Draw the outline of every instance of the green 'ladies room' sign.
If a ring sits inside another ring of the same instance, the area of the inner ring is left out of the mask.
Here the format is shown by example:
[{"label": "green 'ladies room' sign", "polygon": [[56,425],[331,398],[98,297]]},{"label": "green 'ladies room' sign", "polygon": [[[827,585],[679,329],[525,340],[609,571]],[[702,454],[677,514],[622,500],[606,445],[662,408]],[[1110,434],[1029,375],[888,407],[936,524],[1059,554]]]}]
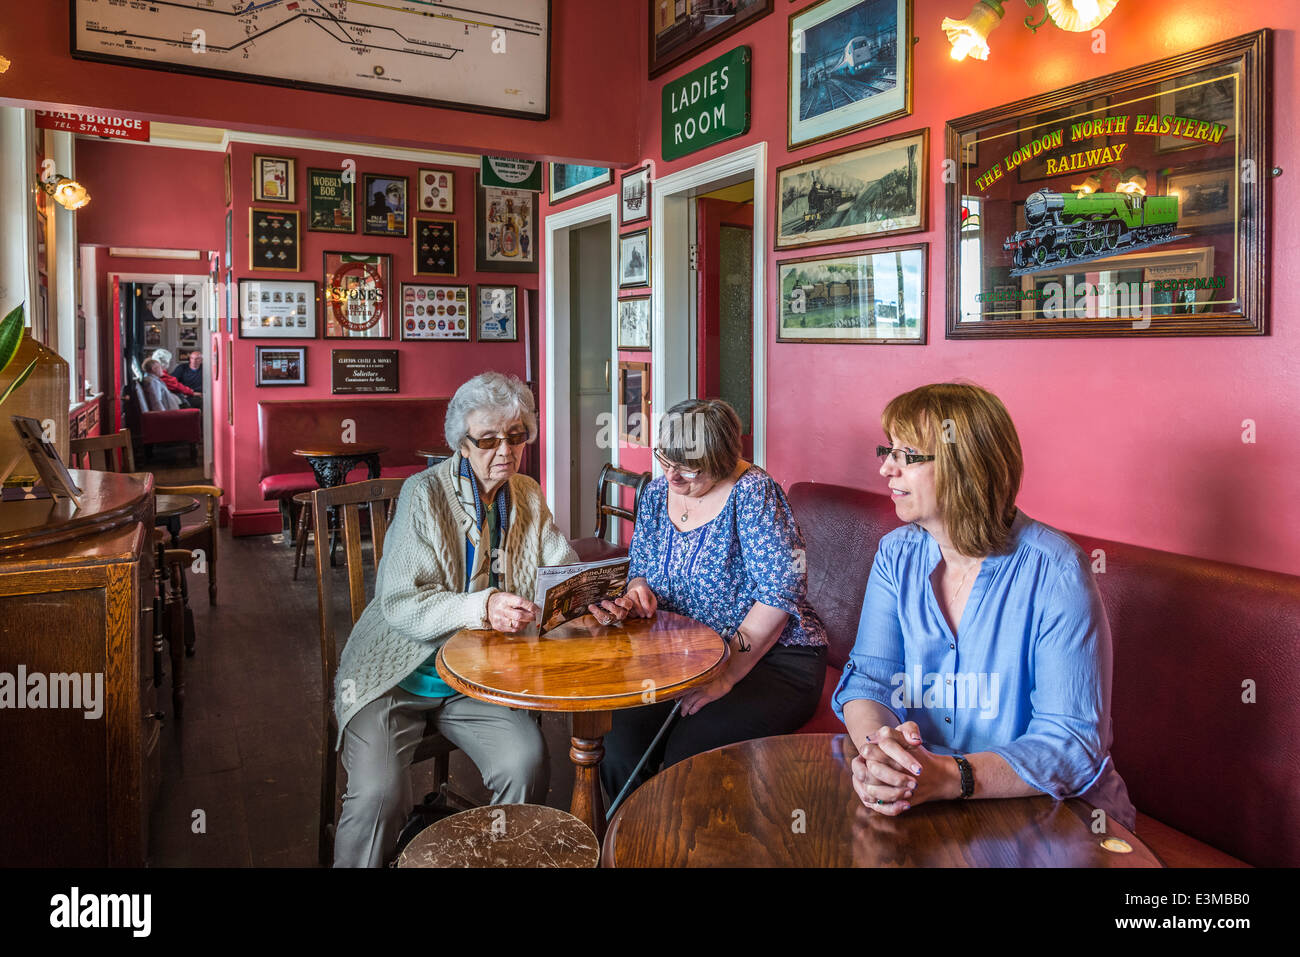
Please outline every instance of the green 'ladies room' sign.
[{"label": "green 'ladies room' sign", "polygon": [[751,52],[749,46],[741,46],[664,85],[662,96],[662,152],[665,160],[676,159],[706,147],[746,133],[750,122],[749,100]]}]

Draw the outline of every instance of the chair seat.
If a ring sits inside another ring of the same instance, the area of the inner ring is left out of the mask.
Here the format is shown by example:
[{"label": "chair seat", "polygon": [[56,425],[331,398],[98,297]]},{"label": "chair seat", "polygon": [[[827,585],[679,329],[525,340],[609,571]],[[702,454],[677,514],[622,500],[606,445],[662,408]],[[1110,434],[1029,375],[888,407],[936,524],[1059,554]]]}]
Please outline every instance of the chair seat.
[{"label": "chair seat", "polygon": [[398,857],[396,866],[404,868],[496,867],[595,868],[599,857],[599,844],[591,830],[576,817],[564,811],[544,806],[523,804],[486,806],[464,811],[436,822],[417,835]]},{"label": "chair seat", "polygon": [[613,545],[602,539],[593,537],[574,540],[570,543],[582,562],[600,561],[608,559],[626,557],[629,551],[626,547]]}]

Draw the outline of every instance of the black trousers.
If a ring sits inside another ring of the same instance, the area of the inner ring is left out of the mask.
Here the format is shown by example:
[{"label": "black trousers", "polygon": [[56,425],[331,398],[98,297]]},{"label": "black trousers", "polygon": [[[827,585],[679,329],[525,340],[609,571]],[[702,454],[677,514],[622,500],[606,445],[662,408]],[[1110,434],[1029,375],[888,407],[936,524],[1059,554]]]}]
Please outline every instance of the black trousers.
[{"label": "black trousers", "polygon": [[[689,716],[678,716],[640,771],[632,789],[645,782],[660,769],[707,750],[745,740],[794,732],[811,718],[821,698],[826,668],[826,647],[789,646],[775,645],[728,694]],[[600,766],[601,781],[610,802],[614,799],[671,711],[674,703],[669,701],[613,712],[611,731],[604,737],[605,755]]]}]

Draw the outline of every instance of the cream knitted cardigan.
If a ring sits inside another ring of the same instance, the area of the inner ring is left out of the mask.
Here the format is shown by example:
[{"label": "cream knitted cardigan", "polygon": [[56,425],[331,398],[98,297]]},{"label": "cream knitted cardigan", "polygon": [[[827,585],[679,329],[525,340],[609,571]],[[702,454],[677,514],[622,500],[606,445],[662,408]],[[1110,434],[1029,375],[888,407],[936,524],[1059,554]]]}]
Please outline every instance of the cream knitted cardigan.
[{"label": "cream knitted cardigan", "polygon": [[376,574],[375,596],[362,613],[342,651],[334,692],[339,731],[337,748],[349,719],[359,710],[400,683],[459,629],[485,627],[487,602],[492,591],[503,590],[533,600],[538,566],[572,563],[579,558],[555,525],[537,482],[518,473],[510,478],[511,507],[500,577],[501,588],[466,593],[465,540],[473,519],[459,503],[455,481],[461,458],[459,452],[441,464],[405,480]]}]

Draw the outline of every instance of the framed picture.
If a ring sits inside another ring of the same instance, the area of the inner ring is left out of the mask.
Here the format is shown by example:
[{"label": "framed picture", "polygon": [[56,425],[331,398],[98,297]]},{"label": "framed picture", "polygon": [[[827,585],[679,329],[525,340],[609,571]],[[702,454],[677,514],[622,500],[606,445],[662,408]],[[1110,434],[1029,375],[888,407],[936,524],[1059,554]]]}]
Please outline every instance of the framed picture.
[{"label": "framed picture", "polygon": [[618,299],[618,350],[648,351],[651,347],[651,296]]},{"label": "framed picture", "polygon": [[471,289],[470,285],[434,285],[403,283],[401,289],[400,339],[410,341],[427,341],[436,340],[469,341],[471,328],[474,318],[469,305]]},{"label": "framed picture", "polygon": [[912,113],[912,0],[821,0],[789,15],[788,62],[788,146],[792,149]]},{"label": "framed picture", "polygon": [[144,329],[144,344],[146,348],[162,347],[163,323],[159,322],[146,322]]},{"label": "framed picture", "polygon": [[[1264,335],[1268,333],[1268,213],[1272,177],[1235,175],[1238,168],[1268,169],[1270,34],[1263,30],[949,121],[946,130],[946,156],[956,158],[968,142],[980,143],[978,165],[960,168],[946,190],[946,329],[948,338]],[[1182,144],[1175,154],[1161,145],[1174,139]],[[1036,170],[1027,182],[1019,173],[1029,164]],[[1233,97],[1230,111],[1221,102],[1228,89]],[[1180,163],[1169,169],[1171,153]]]},{"label": "framed picture", "polygon": [[420,169],[417,175],[418,211],[436,213],[454,213],[454,194],[455,174],[449,171],[430,169]]},{"label": "framed picture", "polygon": [[196,325],[191,327],[183,327],[178,330],[178,349],[188,351],[196,349],[198,345],[198,327]]},{"label": "framed picture", "polygon": [[649,21],[649,76],[654,77],[699,51],[719,41],[728,35],[771,12],[773,0],[733,0],[729,3],[710,3],[656,0],[645,0]]},{"label": "framed picture", "polygon": [[231,206],[233,198],[232,183],[232,164],[231,155],[228,151],[224,156],[223,172],[224,178],[224,201],[226,206]]},{"label": "framed picture", "polygon": [[651,183],[650,176],[650,167],[647,165],[622,175],[620,182],[620,225],[647,220],[650,216]]},{"label": "framed picture", "polygon": [[233,210],[227,210],[225,218],[225,266],[228,271],[233,268]]},{"label": "framed picture", "polygon": [[391,256],[384,254],[369,254],[325,252],[323,298],[325,338],[391,338],[390,310],[391,292]]},{"label": "framed picture", "polygon": [[553,204],[612,182],[612,169],[603,167],[556,163],[550,163],[549,168],[549,202]]},{"label": "framed picture", "polygon": [[225,294],[225,330],[228,334],[234,331],[234,321],[236,316],[235,307],[235,289],[232,272],[228,269],[225,276],[224,286]]},{"label": "framed picture", "polygon": [[343,170],[308,168],[308,231],[351,233],[355,232],[354,201],[355,183],[345,179]]},{"label": "framed picture", "polygon": [[777,169],[778,214],[774,220],[776,250],[926,230],[926,200],[928,196],[928,128],[915,132],[848,147]]},{"label": "framed picture", "polygon": [[284,210],[249,207],[249,268],[253,270],[266,270],[300,272],[300,214],[298,210]]},{"label": "framed picture", "polygon": [[412,232],[413,270],[416,275],[453,276],[457,275],[457,241],[455,220],[442,220],[416,216],[414,220],[414,228]]},{"label": "framed picture", "polygon": [[306,347],[257,346],[255,350],[256,372],[256,386],[303,386],[307,384],[306,373],[307,368],[305,359]]},{"label": "framed picture", "polygon": [[619,287],[625,288],[649,285],[650,263],[649,228],[619,235]]},{"label": "framed picture", "polygon": [[332,349],[331,354],[331,394],[361,394],[396,393],[400,392],[399,377],[399,350],[353,349]]},{"label": "framed picture", "polygon": [[619,404],[619,438],[630,445],[649,446],[650,412],[650,368],[648,363],[633,361],[620,361],[618,374]]},{"label": "framed picture", "polygon": [[243,338],[315,338],[317,334],[317,289],[314,281],[277,281],[257,279],[247,279],[239,281],[239,335]]},{"label": "framed picture", "polygon": [[537,194],[531,191],[481,186],[476,176],[475,239],[476,269],[480,271],[499,272],[536,272],[538,268],[537,255]]},{"label": "framed picture", "polygon": [[226,350],[226,408],[228,425],[234,425],[234,382],[235,370],[233,364],[233,352],[234,336],[226,340],[225,344]]},{"label": "framed picture", "polygon": [[487,341],[514,342],[518,340],[517,286],[495,286],[479,285],[478,290],[478,326],[477,339],[482,342]]},{"label": "framed picture", "polygon": [[296,162],[294,158],[259,155],[253,155],[253,202],[273,202],[295,203],[295,176]]},{"label": "framed picture", "polygon": [[363,233],[369,235],[406,237],[407,233],[407,195],[408,181],[405,177],[376,174],[363,174],[363,183],[365,214]]},{"label": "framed picture", "polygon": [[926,341],[926,244],[918,244],[827,256],[815,256],[778,262],[778,278],[781,297],[778,342],[922,344]]}]

